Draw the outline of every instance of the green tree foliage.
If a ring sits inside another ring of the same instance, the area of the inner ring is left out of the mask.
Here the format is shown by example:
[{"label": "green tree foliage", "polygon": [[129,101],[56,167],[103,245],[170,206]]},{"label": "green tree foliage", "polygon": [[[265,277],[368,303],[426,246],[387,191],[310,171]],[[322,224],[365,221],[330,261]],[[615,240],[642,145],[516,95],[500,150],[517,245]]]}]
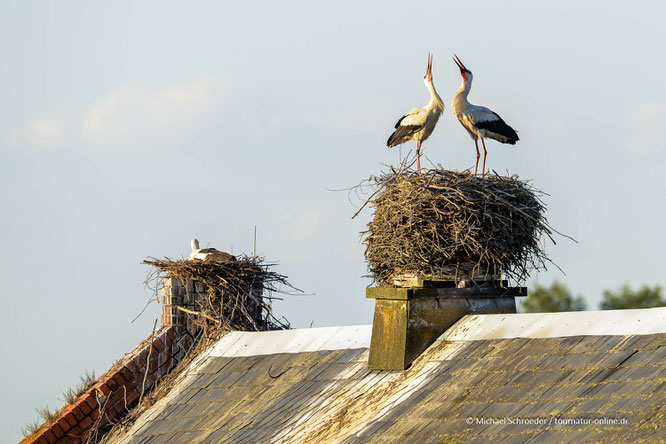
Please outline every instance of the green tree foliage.
[{"label": "green tree foliage", "polygon": [[639,290],[632,290],[629,285],[625,285],[616,291],[606,290],[603,293],[603,298],[599,308],[606,310],[612,309],[652,308],[653,307],[666,306],[666,300],[662,293],[662,288],[659,286],[650,287],[644,284]]},{"label": "green tree foliage", "polygon": [[586,309],[586,304],[584,299],[580,297],[574,297],[567,287],[558,281],[554,281],[549,288],[537,283],[534,288],[529,291],[528,296],[521,305],[522,311],[530,313],[545,312],[581,311]]}]

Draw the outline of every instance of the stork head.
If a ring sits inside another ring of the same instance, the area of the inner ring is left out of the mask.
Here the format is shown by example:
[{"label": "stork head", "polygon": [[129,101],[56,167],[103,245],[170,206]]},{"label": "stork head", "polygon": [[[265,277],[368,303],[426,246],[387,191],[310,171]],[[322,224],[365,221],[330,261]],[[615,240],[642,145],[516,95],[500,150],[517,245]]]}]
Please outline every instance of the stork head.
[{"label": "stork head", "polygon": [[432,54],[429,54],[428,57],[427,69],[426,73],[424,77],[424,81],[427,83],[432,83]]},{"label": "stork head", "polygon": [[199,241],[195,238],[191,240],[191,247],[192,251],[198,250],[199,248]]},{"label": "stork head", "polygon": [[462,77],[464,82],[472,81],[473,77],[472,72],[467,69],[459,58],[454,53],[454,58],[453,56],[454,61],[459,68]]}]

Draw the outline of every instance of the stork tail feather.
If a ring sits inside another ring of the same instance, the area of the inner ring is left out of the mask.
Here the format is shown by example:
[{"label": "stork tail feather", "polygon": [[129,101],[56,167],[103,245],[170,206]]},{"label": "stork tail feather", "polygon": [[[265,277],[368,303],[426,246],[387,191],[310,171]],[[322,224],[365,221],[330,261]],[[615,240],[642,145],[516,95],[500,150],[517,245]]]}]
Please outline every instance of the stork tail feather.
[{"label": "stork tail feather", "polygon": [[392,147],[400,144],[410,140],[412,135],[421,129],[423,127],[416,125],[410,125],[406,126],[399,126],[392,134],[387,141],[387,146]]},{"label": "stork tail feather", "polygon": [[474,123],[477,128],[486,130],[486,136],[507,144],[514,145],[519,139],[517,132],[510,126],[500,118],[496,120],[478,122]]}]

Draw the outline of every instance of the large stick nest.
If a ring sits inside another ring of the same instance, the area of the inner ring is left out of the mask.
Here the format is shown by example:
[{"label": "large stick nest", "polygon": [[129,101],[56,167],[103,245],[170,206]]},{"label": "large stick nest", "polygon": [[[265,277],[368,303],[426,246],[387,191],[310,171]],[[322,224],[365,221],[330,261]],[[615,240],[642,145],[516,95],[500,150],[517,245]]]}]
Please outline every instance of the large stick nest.
[{"label": "large stick nest", "polygon": [[544,269],[549,260],[544,251],[542,239],[547,236],[551,239],[552,229],[544,216],[545,207],[540,198],[543,193],[515,177],[505,177],[494,174],[481,178],[465,172],[456,172],[440,169],[422,170],[422,175],[407,171],[394,171],[369,179],[376,191],[367,202],[374,208],[375,216],[364,233],[365,254],[371,274],[377,283],[391,285],[394,276],[405,275],[430,276],[463,279],[505,275],[519,282],[525,281],[531,269]]},{"label": "large stick nest", "polygon": [[195,314],[191,310],[187,313],[194,316],[201,327],[228,330],[258,331],[288,328],[290,324],[285,320],[279,320],[273,316],[271,305],[273,300],[280,299],[273,295],[284,287],[295,289],[288,282],[286,277],[269,269],[275,264],[264,264],[259,258],[243,256],[234,261],[229,262],[194,260],[172,260],[168,258],[158,259],[151,257],[142,263],[156,267],[145,283],[157,293],[163,288],[165,278],[179,279],[184,283],[189,298],[195,301]]}]

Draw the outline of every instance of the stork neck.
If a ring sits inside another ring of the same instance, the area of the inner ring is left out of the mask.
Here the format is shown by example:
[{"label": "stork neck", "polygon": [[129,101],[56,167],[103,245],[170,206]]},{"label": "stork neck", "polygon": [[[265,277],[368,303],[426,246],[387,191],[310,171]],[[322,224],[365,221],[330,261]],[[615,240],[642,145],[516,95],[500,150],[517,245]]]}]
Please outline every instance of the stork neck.
[{"label": "stork neck", "polygon": [[452,110],[456,116],[460,112],[466,109],[469,105],[467,98],[471,88],[471,81],[467,81],[462,83],[460,87],[454,95],[452,105]]},{"label": "stork neck", "polygon": [[435,89],[434,84],[431,82],[425,82],[431,97],[430,101],[428,105],[430,107],[437,106],[442,107],[443,103],[442,99],[440,97]]},{"label": "stork neck", "polygon": [[461,99],[467,100],[467,97],[471,89],[471,81],[463,81],[456,93],[455,96],[460,98]]}]

